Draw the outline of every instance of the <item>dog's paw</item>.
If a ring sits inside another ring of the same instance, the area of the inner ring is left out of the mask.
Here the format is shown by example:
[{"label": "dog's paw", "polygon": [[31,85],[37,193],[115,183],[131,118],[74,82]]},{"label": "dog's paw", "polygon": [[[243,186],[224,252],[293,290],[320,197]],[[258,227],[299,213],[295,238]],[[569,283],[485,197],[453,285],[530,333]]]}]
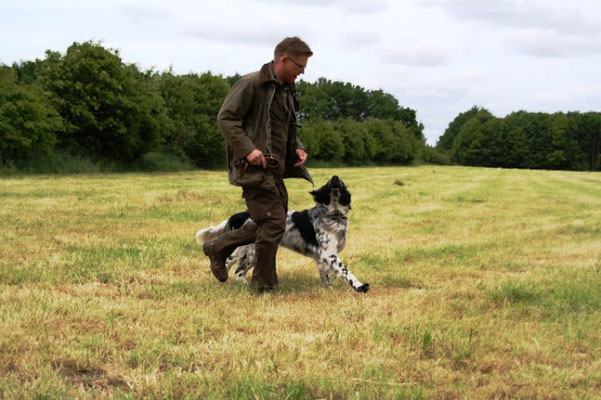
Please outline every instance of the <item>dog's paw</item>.
[{"label": "dog's paw", "polygon": [[370,287],[369,283],[366,283],[361,286],[360,286],[355,290],[358,292],[364,293],[368,292],[368,291]]}]

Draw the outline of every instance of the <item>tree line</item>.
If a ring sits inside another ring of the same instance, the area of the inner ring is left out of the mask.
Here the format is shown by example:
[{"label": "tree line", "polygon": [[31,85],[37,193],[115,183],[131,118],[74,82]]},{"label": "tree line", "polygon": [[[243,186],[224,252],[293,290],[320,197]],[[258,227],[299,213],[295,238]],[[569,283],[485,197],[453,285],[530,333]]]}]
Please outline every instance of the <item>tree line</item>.
[{"label": "tree line", "polygon": [[436,149],[448,155],[453,162],[463,165],[493,167],[576,170],[599,170],[601,160],[599,156],[601,149],[601,112],[535,113],[523,111],[514,112],[503,118],[496,117],[484,108],[474,106],[469,110],[458,115],[449,125],[437,143]]},{"label": "tree line", "polygon": [[[0,66],[0,165],[23,169],[33,165],[49,165],[58,160],[75,159],[130,168],[146,168],[166,160],[177,160],[182,165],[204,168],[222,165],[225,161],[224,142],[216,124],[217,113],[231,86],[241,75],[226,77],[209,73],[177,75],[171,70],[160,72],[152,70],[142,71],[134,64],[125,64],[116,50],[104,48],[101,44],[90,41],[72,44],[64,54],[48,50],[43,59]],[[322,78],[314,83],[299,81],[298,91],[301,108],[299,135],[312,159],[347,163],[355,165],[380,162],[402,164],[410,163],[426,148],[422,125],[417,122],[415,110],[401,107],[393,96],[380,90],[370,91],[349,83],[335,82]]]},{"label": "tree line", "polygon": [[349,165],[359,165],[380,162],[394,164],[408,164],[422,154],[425,147],[425,138],[423,134],[423,125],[417,122],[415,110],[401,107],[393,96],[380,90],[371,91],[352,84],[320,78],[315,83],[299,82],[298,89],[302,124],[301,137],[309,154],[314,154],[316,158],[329,161],[341,161]]}]

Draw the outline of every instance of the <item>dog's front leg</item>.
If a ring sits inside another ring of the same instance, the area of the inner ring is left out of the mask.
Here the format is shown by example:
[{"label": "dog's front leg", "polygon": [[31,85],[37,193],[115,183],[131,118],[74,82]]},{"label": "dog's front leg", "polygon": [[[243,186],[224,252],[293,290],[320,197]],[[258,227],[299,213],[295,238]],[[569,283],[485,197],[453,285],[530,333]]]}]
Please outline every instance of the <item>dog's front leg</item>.
[{"label": "dog's front leg", "polygon": [[[342,277],[355,291],[366,293],[369,289],[369,283],[362,284],[345,265],[336,253],[335,241],[329,241],[335,245],[323,249],[320,253],[320,257],[319,262],[323,265],[327,266],[334,273],[336,277]],[[321,268],[320,273],[321,275]]]}]

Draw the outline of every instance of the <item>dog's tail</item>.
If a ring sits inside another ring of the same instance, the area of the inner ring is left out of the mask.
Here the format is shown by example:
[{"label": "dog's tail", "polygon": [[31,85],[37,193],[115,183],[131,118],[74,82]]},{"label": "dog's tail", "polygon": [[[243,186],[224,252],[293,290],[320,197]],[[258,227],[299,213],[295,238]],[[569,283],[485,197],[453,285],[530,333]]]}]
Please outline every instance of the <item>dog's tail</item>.
[{"label": "dog's tail", "polygon": [[230,220],[226,220],[216,226],[212,226],[197,231],[195,236],[198,244],[201,245],[208,241],[212,240],[218,236],[222,233],[228,230],[228,221]]},{"label": "dog's tail", "polygon": [[197,231],[195,236],[198,244],[201,245],[215,238],[224,232],[237,229],[246,223],[250,218],[250,214],[247,212],[241,212],[233,215],[229,218],[218,225],[202,229]]}]

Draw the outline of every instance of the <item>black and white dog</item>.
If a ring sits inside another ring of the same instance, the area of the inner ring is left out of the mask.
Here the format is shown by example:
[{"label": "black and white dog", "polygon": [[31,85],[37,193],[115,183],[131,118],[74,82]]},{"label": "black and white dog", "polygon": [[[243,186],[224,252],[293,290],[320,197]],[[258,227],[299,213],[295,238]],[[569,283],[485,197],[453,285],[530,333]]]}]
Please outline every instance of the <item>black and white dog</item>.
[{"label": "black and white dog", "polygon": [[[321,280],[325,287],[331,287],[330,277],[341,277],[355,290],[359,292],[366,292],[370,289],[368,283],[362,284],[346,267],[337,255],[345,247],[348,224],[348,213],[351,209],[351,195],[340,178],[333,176],[327,183],[318,190],[310,192],[313,196],[316,204],[313,208],[302,211],[288,211],[285,232],[280,245],[314,259],[316,261]],[[196,234],[196,240],[200,245],[216,237],[223,232],[238,229],[245,224],[254,224],[248,212],[242,212],[232,216],[218,225],[199,230]],[[247,272],[255,265],[255,252],[254,243],[236,249],[226,260],[226,266],[229,270],[235,263],[239,264],[234,273],[240,279],[244,279]]]}]

